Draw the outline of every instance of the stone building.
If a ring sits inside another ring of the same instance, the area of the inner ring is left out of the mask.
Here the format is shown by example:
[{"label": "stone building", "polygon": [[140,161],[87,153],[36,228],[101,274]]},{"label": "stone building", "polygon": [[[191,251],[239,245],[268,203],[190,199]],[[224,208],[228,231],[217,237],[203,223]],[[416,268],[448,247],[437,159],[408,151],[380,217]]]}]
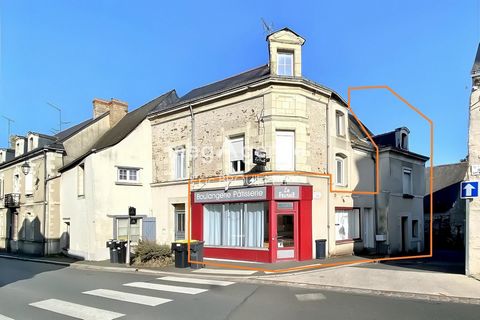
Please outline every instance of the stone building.
[{"label": "stone building", "polygon": [[[270,262],[311,259],[315,254],[315,239],[326,240],[326,255],[349,254],[366,251],[392,254],[423,251],[423,213],[424,165],[427,158],[409,151],[408,146],[409,129],[401,128],[376,138],[380,148],[380,168],[381,191],[378,197],[368,193],[375,190],[375,168],[374,149],[366,134],[374,135],[349,113],[346,102],[334,91],[303,77],[301,52],[305,39],[287,28],[267,36],[270,63],[226,79],[192,90],[169,107],[152,113],[149,117],[152,125],[153,163],[152,203],[154,213],[162,217],[158,224],[161,242],[166,243],[185,236],[191,226],[191,238],[205,241],[205,255],[214,258]],[[254,150],[265,152],[269,162],[254,164]],[[187,220],[189,200],[191,204],[191,222]],[[193,179],[190,188],[190,200],[188,179]]]},{"label": "stone building", "polygon": [[[480,181],[480,86],[480,44],[479,46],[471,72],[472,80],[472,90],[470,99],[469,116],[468,154],[468,159],[469,169],[467,172],[467,180],[472,181]],[[471,275],[480,274],[480,198],[467,199],[467,210],[466,257],[466,274]]]},{"label": "stone building", "polygon": [[68,248],[68,235],[69,223],[61,221],[60,211],[61,191],[59,168],[67,164],[78,155],[89,150],[98,137],[104,133],[122,117],[120,110],[126,107],[125,103],[116,100],[109,102],[100,100],[93,109],[98,110],[107,106],[113,106],[117,111],[97,112],[96,116],[61,132],[53,136],[33,132],[29,132],[27,136],[12,136],[11,141],[11,148],[0,149],[0,250],[38,255],[45,255],[58,253]]}]

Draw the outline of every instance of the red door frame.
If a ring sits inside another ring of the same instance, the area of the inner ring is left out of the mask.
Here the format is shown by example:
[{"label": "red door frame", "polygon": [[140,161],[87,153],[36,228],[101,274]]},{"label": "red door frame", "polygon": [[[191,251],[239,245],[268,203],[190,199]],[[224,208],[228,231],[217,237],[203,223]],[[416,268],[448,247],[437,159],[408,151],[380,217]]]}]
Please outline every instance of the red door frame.
[{"label": "red door frame", "polygon": [[[271,201],[271,215],[270,213],[271,220],[270,224],[271,236],[270,242],[271,254],[271,262],[292,261],[297,261],[299,258],[299,230],[298,225],[299,221],[298,214],[298,201],[286,201],[289,202],[293,202],[293,209],[281,209],[277,208],[277,204],[285,201]],[[278,250],[279,252],[278,245],[277,222],[278,216],[282,215],[293,215],[294,229],[294,257],[281,259],[277,258]]]}]

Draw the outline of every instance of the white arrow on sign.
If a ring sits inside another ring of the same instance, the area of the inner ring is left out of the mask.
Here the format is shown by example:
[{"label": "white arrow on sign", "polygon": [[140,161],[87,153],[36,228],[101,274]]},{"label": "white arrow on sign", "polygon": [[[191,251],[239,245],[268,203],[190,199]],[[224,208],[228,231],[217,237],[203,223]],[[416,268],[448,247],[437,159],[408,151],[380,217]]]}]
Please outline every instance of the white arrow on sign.
[{"label": "white arrow on sign", "polygon": [[475,187],[470,184],[466,184],[463,189],[465,190],[465,196],[467,197],[471,197],[472,195],[472,191],[476,189]]}]

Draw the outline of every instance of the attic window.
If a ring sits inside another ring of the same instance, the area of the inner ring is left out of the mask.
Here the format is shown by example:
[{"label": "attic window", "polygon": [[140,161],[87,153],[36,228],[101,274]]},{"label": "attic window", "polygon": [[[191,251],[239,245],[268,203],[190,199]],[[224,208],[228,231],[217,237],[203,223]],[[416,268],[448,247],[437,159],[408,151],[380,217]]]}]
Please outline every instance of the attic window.
[{"label": "attic window", "polygon": [[400,147],[403,149],[407,150],[408,148],[408,137],[407,133],[403,132],[402,131],[401,136]]},{"label": "attic window", "polygon": [[293,76],[293,53],[289,52],[278,52],[277,55],[277,74],[280,76]]}]

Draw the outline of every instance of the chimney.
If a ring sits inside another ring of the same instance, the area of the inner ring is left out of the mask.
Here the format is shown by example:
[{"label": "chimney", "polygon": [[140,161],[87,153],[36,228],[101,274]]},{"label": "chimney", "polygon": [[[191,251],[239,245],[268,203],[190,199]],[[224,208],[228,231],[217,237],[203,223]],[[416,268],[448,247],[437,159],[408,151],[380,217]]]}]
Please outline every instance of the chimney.
[{"label": "chimney", "polygon": [[93,117],[96,118],[102,115],[107,112],[109,112],[110,126],[111,128],[120,121],[128,112],[128,104],[120,100],[113,98],[109,101],[97,98],[94,98],[93,103]]}]

